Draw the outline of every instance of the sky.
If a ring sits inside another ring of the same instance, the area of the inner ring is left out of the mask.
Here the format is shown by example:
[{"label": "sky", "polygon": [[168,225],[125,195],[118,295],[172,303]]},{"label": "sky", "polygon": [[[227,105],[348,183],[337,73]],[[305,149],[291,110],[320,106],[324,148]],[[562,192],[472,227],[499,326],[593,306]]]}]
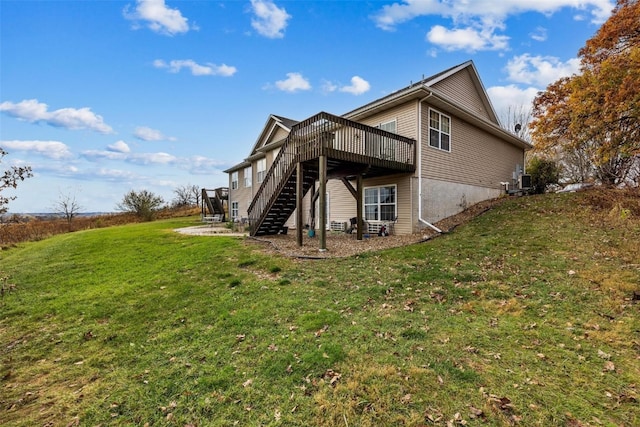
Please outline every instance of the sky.
[{"label": "sky", "polygon": [[300,121],[322,111],[340,115],[450,67],[472,59],[498,116],[506,119],[508,110],[528,108],[533,98],[550,83],[579,71],[578,51],[610,15],[614,0],[499,0],[304,1],[260,0],[238,1],[140,0],[0,0],[0,146],[10,153],[0,160],[0,172],[11,166],[31,165],[34,176],[2,194],[17,197],[9,203],[9,212],[51,212],[58,201],[71,196],[80,204],[82,212],[112,212],[128,191],[148,190],[171,202],[176,188],[191,185],[207,189],[228,185],[228,176],[222,172],[247,157],[271,113]]}]

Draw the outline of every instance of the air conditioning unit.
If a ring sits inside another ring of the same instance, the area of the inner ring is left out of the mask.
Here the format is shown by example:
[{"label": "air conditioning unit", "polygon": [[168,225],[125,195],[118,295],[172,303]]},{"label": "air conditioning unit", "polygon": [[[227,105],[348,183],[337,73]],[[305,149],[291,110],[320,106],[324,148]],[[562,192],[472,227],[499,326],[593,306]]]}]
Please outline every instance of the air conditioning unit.
[{"label": "air conditioning unit", "polygon": [[519,183],[519,189],[527,189],[532,187],[531,180],[531,175],[525,174],[519,176],[518,185]]}]

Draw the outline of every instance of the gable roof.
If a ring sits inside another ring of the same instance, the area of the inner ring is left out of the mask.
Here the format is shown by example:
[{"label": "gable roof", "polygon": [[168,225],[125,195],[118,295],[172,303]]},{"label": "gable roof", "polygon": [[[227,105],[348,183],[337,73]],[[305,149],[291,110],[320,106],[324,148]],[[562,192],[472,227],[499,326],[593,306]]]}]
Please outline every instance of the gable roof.
[{"label": "gable roof", "polygon": [[[347,119],[357,121],[376,113],[413,100],[424,100],[428,99],[431,104],[450,112],[471,123],[523,149],[533,148],[530,144],[501,127],[494,108],[482,83],[473,61],[469,60],[406,87],[362,106],[343,115]],[[449,95],[434,87],[454,75],[464,70],[468,72],[481,102],[488,114],[487,118],[482,117],[468,107],[456,101]]]},{"label": "gable roof", "polygon": [[249,157],[250,157],[258,153],[261,148],[271,143],[276,142],[274,138],[280,128],[288,134],[291,130],[292,126],[299,122],[298,121],[290,119],[277,115],[271,114],[268,118],[250,153]]},{"label": "gable roof", "polygon": [[281,116],[271,114],[268,118],[249,155],[244,161],[233,166],[222,172],[229,173],[251,165],[251,160],[258,157],[263,157],[264,155],[262,148],[268,145],[272,145],[274,147],[283,142],[283,139],[279,140],[274,140],[279,130],[283,130],[286,134],[290,133],[291,129],[298,121]]}]

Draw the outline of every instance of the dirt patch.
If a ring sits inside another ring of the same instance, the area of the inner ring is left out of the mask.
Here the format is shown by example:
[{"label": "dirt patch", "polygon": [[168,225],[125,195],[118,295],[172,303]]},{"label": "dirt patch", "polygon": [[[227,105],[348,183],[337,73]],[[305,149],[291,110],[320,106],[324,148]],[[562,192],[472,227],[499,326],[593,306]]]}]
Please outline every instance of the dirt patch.
[{"label": "dirt patch", "polygon": [[[368,238],[358,241],[355,234],[348,234],[341,232],[328,232],[326,240],[327,251],[319,251],[319,241],[318,236],[311,238],[304,232],[303,237],[303,244],[301,248],[297,245],[295,232],[285,235],[278,235],[250,238],[246,240],[247,244],[260,245],[267,251],[272,251],[282,255],[298,258],[320,259],[352,256],[363,252],[376,251],[423,242],[439,235],[436,231],[426,227],[419,233],[407,235],[395,235],[383,237],[372,235]],[[452,231],[456,227],[465,223],[508,199],[506,196],[498,199],[487,200],[474,205],[460,213],[437,222],[435,226],[444,232]]]}]

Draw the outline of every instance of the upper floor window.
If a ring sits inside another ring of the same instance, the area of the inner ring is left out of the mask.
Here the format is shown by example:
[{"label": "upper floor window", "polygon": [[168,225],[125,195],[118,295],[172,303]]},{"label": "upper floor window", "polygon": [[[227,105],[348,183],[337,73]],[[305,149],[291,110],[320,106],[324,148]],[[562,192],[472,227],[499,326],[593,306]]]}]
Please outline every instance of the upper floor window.
[{"label": "upper floor window", "polygon": [[364,207],[365,219],[368,221],[394,221],[396,217],[396,188],[395,184],[390,186],[369,187],[364,189]]},{"label": "upper floor window", "polygon": [[[380,150],[380,158],[388,160],[395,160],[396,143],[397,142],[393,140],[386,137],[382,137],[380,141],[379,152]],[[396,134],[396,121],[394,120],[388,122],[382,123],[377,127],[382,130]]]},{"label": "upper floor window", "polygon": [[251,166],[244,168],[244,187],[249,188],[247,187],[251,187],[252,183],[252,170]]},{"label": "upper floor window", "polygon": [[429,125],[429,145],[436,148],[446,151],[451,151],[450,143],[451,127],[451,118],[434,110],[430,110]]},{"label": "upper floor window", "polygon": [[259,183],[263,182],[266,175],[266,158],[262,158],[257,161],[257,176],[256,174],[257,182]]},{"label": "upper floor window", "polygon": [[231,173],[231,189],[238,189],[238,172],[236,171]]},{"label": "upper floor window", "polygon": [[396,121],[394,120],[392,121],[386,122],[381,124],[377,126],[379,129],[387,131],[392,133],[396,133]]}]

